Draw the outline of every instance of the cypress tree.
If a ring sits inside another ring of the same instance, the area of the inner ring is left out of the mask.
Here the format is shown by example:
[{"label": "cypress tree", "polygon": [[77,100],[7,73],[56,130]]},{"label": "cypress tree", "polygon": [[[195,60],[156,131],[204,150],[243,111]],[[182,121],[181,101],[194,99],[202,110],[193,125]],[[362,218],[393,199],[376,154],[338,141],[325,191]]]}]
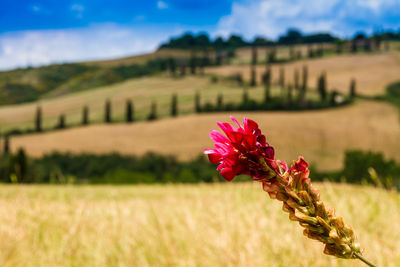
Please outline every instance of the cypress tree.
[{"label": "cypress tree", "polygon": [[197,60],[196,56],[193,51],[190,59],[190,70],[192,75],[195,75],[196,74],[196,70]]},{"label": "cypress tree", "polygon": [[82,115],[82,125],[88,125],[89,123],[89,110],[88,106],[84,106],[83,108]]},{"label": "cypress tree", "polygon": [[364,42],[364,49],[366,52],[370,52],[372,51],[372,47],[371,40],[369,39],[365,39]]},{"label": "cypress tree", "polygon": [[358,49],[357,42],[357,40],[353,39],[351,42],[351,51],[352,53],[356,53]]},{"label": "cypress tree", "polygon": [[15,163],[14,166],[15,170],[15,173],[17,177],[19,182],[30,182],[25,178],[27,178],[27,174],[28,166],[27,158],[25,152],[22,148],[20,148],[17,153],[14,159]]},{"label": "cypress tree", "polygon": [[268,67],[264,75],[264,102],[267,103],[271,98],[270,94],[271,84],[271,69]]},{"label": "cypress tree", "polygon": [[281,88],[281,92],[282,98],[284,97],[285,83],[285,76],[284,69],[282,66],[280,69],[279,79],[279,83]]},{"label": "cypress tree", "polygon": [[268,58],[267,62],[269,63],[272,63],[276,61],[276,50],[277,49],[273,48],[268,52]]},{"label": "cypress tree", "polygon": [[126,102],[126,112],[125,116],[126,118],[126,122],[129,123],[134,121],[134,114],[132,101],[129,99],[127,99]]},{"label": "cypress tree", "polygon": [[252,65],[256,65],[257,63],[257,48],[254,46],[253,45],[251,50],[252,52],[252,59],[251,63]]},{"label": "cypress tree", "polygon": [[306,65],[304,65],[303,68],[303,73],[302,71],[303,76],[302,85],[299,91],[298,98],[298,100],[299,106],[304,108],[306,104],[306,93],[307,89],[308,73],[308,69]]},{"label": "cypress tree", "polygon": [[317,86],[319,94],[320,94],[321,101],[325,101],[327,96],[327,92],[326,77],[326,73],[322,73],[319,78],[318,81],[318,86]]},{"label": "cypress tree", "polygon": [[289,48],[290,60],[292,60],[292,61],[296,59],[296,54],[294,48],[293,44],[292,46],[291,44]]},{"label": "cypress tree", "polygon": [[42,111],[40,106],[38,106],[36,110],[35,121],[35,131],[37,132],[41,132],[42,130]]},{"label": "cypress tree", "polygon": [[65,116],[66,115],[62,114],[59,116],[59,120],[58,124],[56,128],[59,129],[64,129],[66,125],[65,120]]},{"label": "cypress tree", "polygon": [[5,155],[9,154],[10,150],[10,139],[8,134],[7,133],[4,137],[4,151],[3,151]]},{"label": "cypress tree", "polygon": [[216,51],[215,59],[215,63],[217,66],[222,65],[222,53],[220,51]]},{"label": "cypress tree", "polygon": [[149,115],[148,118],[149,121],[154,120],[158,119],[157,118],[157,107],[156,102],[153,101],[151,106],[151,110]]},{"label": "cypress tree", "polygon": [[183,62],[180,66],[180,74],[183,78],[186,74],[186,64]]},{"label": "cypress tree", "polygon": [[355,79],[352,79],[350,83],[350,93],[349,91],[350,98],[352,98],[356,97],[356,83]]},{"label": "cypress tree", "polygon": [[302,90],[305,92],[307,90],[308,76],[308,68],[305,64],[303,67],[303,71]]},{"label": "cypress tree", "polygon": [[324,49],[322,42],[319,46],[317,52],[318,50],[318,55],[319,57],[323,57]]},{"label": "cypress tree", "polygon": [[299,88],[299,72],[297,68],[296,68],[294,72],[294,87],[297,91]]},{"label": "cypress tree", "polygon": [[336,44],[336,53],[341,54],[343,51],[343,45],[341,41],[338,41]]},{"label": "cypress tree", "polygon": [[223,110],[223,95],[221,94],[220,93],[217,97],[217,109],[219,110]]},{"label": "cypress tree", "polygon": [[111,115],[112,112],[111,107],[111,103],[110,99],[107,99],[105,105],[105,112],[104,116],[105,116],[104,118],[106,123],[110,123],[112,122]]},{"label": "cypress tree", "polygon": [[207,49],[204,49],[203,54],[202,60],[202,64],[204,67],[210,65],[209,55]]},{"label": "cypress tree", "polygon": [[310,46],[309,44],[308,49],[308,58],[312,58],[314,55],[313,49],[311,44]]},{"label": "cypress tree", "polygon": [[200,93],[198,92],[196,92],[195,99],[195,111],[196,113],[200,113],[201,111],[200,95]]},{"label": "cypress tree", "polygon": [[256,85],[256,70],[254,65],[251,65],[251,80],[250,85],[253,87],[257,86]]},{"label": "cypress tree", "polygon": [[172,117],[176,117],[178,114],[178,102],[177,95],[175,94],[172,95],[171,106],[171,115]]},{"label": "cypress tree", "polygon": [[172,76],[176,76],[176,63],[174,58],[169,58],[168,63],[168,67],[169,65],[170,72]]}]

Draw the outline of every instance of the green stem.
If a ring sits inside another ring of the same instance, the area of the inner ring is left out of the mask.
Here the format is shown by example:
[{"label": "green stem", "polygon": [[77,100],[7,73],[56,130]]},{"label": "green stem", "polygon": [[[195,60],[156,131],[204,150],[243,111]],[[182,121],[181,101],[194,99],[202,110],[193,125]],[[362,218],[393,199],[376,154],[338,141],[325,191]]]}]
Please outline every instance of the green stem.
[{"label": "green stem", "polygon": [[360,254],[358,252],[354,252],[354,255],[359,259],[369,266],[372,267],[378,267],[372,263],[365,258]]}]

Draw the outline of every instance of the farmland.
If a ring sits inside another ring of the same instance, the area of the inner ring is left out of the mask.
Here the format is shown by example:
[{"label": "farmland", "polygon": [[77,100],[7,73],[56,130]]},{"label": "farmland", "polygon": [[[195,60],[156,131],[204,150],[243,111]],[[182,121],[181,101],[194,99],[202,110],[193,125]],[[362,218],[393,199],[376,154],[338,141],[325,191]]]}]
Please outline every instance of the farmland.
[{"label": "farmland", "polygon": [[[382,152],[388,157],[400,160],[399,149],[400,127],[397,109],[389,104],[370,101],[360,101],[348,107],[319,111],[289,112],[262,112],[230,113],[240,119],[245,116],[256,120],[272,145],[276,148],[279,158],[289,161],[296,159],[300,154],[323,170],[339,169],[342,165],[344,151],[351,149],[358,149],[378,151]],[[197,156],[204,148],[213,146],[208,136],[209,129],[217,129],[216,120],[225,121],[229,120],[229,114],[223,113],[212,113],[214,114],[189,115],[176,118],[168,118],[153,122],[140,122],[132,124],[116,124],[108,125],[102,124],[40,134],[17,136],[12,139],[12,146],[15,151],[19,147],[24,147],[30,156],[39,156],[54,151],[99,153],[118,152],[124,154],[141,154],[151,151],[167,155],[172,154],[181,159],[187,159]]]},{"label": "farmland", "polygon": [[[382,94],[386,86],[390,83],[399,80],[400,60],[400,52],[396,51],[386,53],[360,54],[348,54],[324,57],[322,58],[302,60],[290,63],[278,64],[272,64],[272,79],[277,82],[280,67],[285,69],[285,77],[288,83],[293,83],[294,71],[297,68],[300,72],[304,65],[308,66],[309,78],[309,86],[315,88],[316,86],[317,77],[323,72],[327,72],[328,86],[329,89],[335,89],[344,93],[348,93],[351,78],[357,80],[357,87],[358,93],[368,96]],[[206,72],[215,74],[228,76],[237,73],[242,73],[244,78],[249,80],[250,74],[250,69],[248,65],[229,65],[218,67],[209,67]],[[256,68],[258,74],[257,78],[260,83],[261,76],[265,71],[265,66],[262,64]],[[259,57],[263,58],[266,56],[260,52]],[[246,53],[244,52],[243,58],[246,59]]]},{"label": "farmland", "polygon": [[[0,266],[177,266],[362,266],[357,260],[342,260],[322,254],[322,244],[304,237],[298,224],[289,220],[287,214],[282,212],[280,202],[270,199],[261,189],[259,184],[241,183],[231,184],[226,183],[210,185],[123,186],[0,186],[0,201],[2,208],[0,214],[0,250]],[[314,185],[321,189],[321,196],[327,205],[334,205],[339,216],[343,216],[345,222],[353,227],[364,251],[364,255],[379,266],[397,266],[400,262],[400,237],[395,225],[400,219],[400,196],[396,193],[368,187],[324,183]]]}]

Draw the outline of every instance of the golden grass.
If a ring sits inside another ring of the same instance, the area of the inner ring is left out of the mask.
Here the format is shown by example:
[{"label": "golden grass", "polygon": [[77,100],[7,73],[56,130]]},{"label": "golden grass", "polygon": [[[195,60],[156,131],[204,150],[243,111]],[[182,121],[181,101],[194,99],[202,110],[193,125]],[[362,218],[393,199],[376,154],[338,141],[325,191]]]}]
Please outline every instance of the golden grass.
[{"label": "golden grass", "polygon": [[[276,149],[278,158],[289,161],[296,159],[299,155],[303,155],[306,160],[316,164],[319,168],[327,170],[339,169],[342,165],[344,151],[351,149],[359,149],[383,152],[387,156],[400,160],[400,127],[397,109],[389,104],[369,101],[360,101],[354,105],[343,108],[301,112],[259,112],[231,113],[239,119],[245,116],[258,122],[267,139]],[[177,156],[181,159],[187,159],[198,155],[203,149],[212,147],[212,143],[208,136],[210,129],[217,129],[216,120],[229,121],[229,113],[212,113],[214,114],[191,115],[151,122],[140,122],[132,124],[95,125],[87,127],[69,129],[61,131],[15,137],[10,140],[13,151],[22,146],[30,156],[39,156],[55,150],[60,151],[78,153],[82,152],[99,153],[119,152],[123,154],[141,154],[151,151],[163,154],[172,154]]]},{"label": "golden grass", "polygon": [[[322,254],[323,244],[303,237],[301,227],[288,219],[288,215],[281,210],[281,205],[278,201],[272,200],[261,189],[259,184],[252,183],[230,184],[225,183],[210,185],[125,186],[0,186],[0,201],[2,208],[0,212],[0,266],[200,266],[364,266],[361,262],[354,260],[343,260]],[[335,206],[337,214],[344,217],[344,221],[353,227],[364,251],[364,255],[379,266],[400,266],[400,233],[396,228],[400,218],[400,194],[368,187],[324,183],[315,185],[321,189],[322,197],[326,204]]]},{"label": "golden grass", "polygon": [[[317,88],[317,78],[324,70],[327,74],[328,89],[336,89],[344,93],[349,93],[350,82],[352,78],[356,79],[358,93],[366,95],[373,95],[382,94],[385,88],[388,84],[399,80],[400,64],[400,52],[396,51],[368,54],[365,53],[352,55],[353,54],[347,54],[336,56],[325,57],[317,59],[308,59],[285,64],[272,64],[272,79],[277,83],[279,75],[279,69],[284,66],[286,81],[288,83],[293,83],[294,71],[298,68],[301,76],[301,69],[303,65],[307,65],[309,70],[308,87]],[[205,72],[228,76],[237,73],[242,73],[244,78],[248,80],[250,76],[250,67],[247,65],[228,65],[219,67],[208,67]],[[257,65],[257,75],[260,82],[261,77],[265,70],[265,66]]]}]

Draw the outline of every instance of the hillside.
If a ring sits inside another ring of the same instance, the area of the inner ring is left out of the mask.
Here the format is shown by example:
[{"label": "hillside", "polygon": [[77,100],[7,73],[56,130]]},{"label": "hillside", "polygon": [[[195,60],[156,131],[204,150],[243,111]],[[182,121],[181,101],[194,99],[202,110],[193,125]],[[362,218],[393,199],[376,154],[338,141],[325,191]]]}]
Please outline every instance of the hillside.
[{"label": "hillside", "polygon": [[[30,102],[50,97],[55,97],[79,91],[87,90],[107,85],[115,84],[133,78],[152,75],[167,70],[169,63],[168,59],[173,58],[181,62],[186,61],[185,65],[190,65],[189,58],[193,55],[191,50],[162,48],[152,53],[109,60],[104,60],[66,64],[57,64],[34,68],[17,69],[10,71],[0,72],[0,105]],[[292,52],[304,60],[289,65],[311,64],[311,68],[316,68],[318,72],[324,69],[329,72],[330,60],[326,61],[326,56],[335,55],[335,45],[327,43],[328,44],[300,45],[282,45],[274,47],[258,47],[259,54],[258,62],[265,62],[266,52],[272,49],[276,50],[276,59],[280,62],[290,61]],[[333,61],[333,65],[338,64],[344,64],[351,68],[360,69],[360,73],[354,74],[356,79],[362,79],[365,71],[376,71],[364,65],[374,65],[378,71],[383,64],[388,64],[395,71],[398,67],[398,55],[381,51],[377,54],[383,54],[392,59],[392,61],[382,58],[369,62],[361,57],[375,57],[377,52],[359,54],[352,56],[346,53],[340,57],[346,62]],[[221,60],[223,64],[229,64],[211,71],[215,74],[230,75],[239,71],[244,72],[246,77],[248,72],[243,65],[250,63],[251,51],[250,47],[242,47],[234,51],[223,51]],[[322,46],[324,50],[324,58],[316,61],[307,59],[308,50],[312,48],[317,52]],[[217,62],[218,56],[214,50],[209,50],[207,56],[207,65],[220,65]],[[195,54],[199,59],[205,56],[204,49],[198,49]],[[398,51],[398,43],[392,41],[390,51]],[[344,89],[343,83],[332,83],[340,90]],[[392,78],[391,74],[387,74],[388,79]],[[376,92],[369,93],[370,89],[364,90],[369,94]],[[382,82],[386,82],[385,76],[384,78]]]},{"label": "hillside", "polygon": [[278,157],[290,162],[301,155],[321,169],[326,170],[339,169],[342,165],[344,151],[351,149],[358,149],[378,151],[383,152],[385,156],[400,160],[399,148],[400,128],[398,121],[398,110],[389,104],[367,101],[360,101],[354,105],[342,108],[319,111],[291,112],[272,112],[220,113],[181,116],[177,118],[168,118],[153,122],[141,122],[130,124],[96,125],[46,133],[13,137],[11,142],[13,150],[23,146],[30,156],[38,156],[55,151],[69,151],[74,153],[85,152],[98,153],[117,152],[125,154],[141,154],[151,151],[167,155],[172,154],[177,156],[181,159],[187,159],[198,155],[204,149],[213,145],[208,136],[210,129],[217,129],[216,120],[228,121],[230,113],[238,118],[245,116],[256,120],[272,145],[276,148]]},{"label": "hillside", "polygon": [[29,102],[48,97],[53,97],[79,91],[87,90],[105,85],[114,84],[132,78],[147,76],[166,70],[166,60],[170,57],[182,58],[187,57],[187,52],[176,50],[164,49],[149,54],[130,57],[119,59],[103,61],[86,62],[66,64],[57,64],[34,68],[17,69],[10,71],[0,72],[0,104],[11,104]]},{"label": "hillside", "polygon": [[[360,261],[339,259],[322,254],[323,246],[319,242],[305,238],[299,225],[289,220],[288,215],[281,210],[281,204],[275,200],[271,200],[257,183],[229,183],[202,185],[106,186],[0,186],[1,219],[0,233],[1,243],[0,266],[7,266],[206,266],[282,266],[349,267],[364,266]],[[394,267],[400,264],[400,234],[395,225],[400,219],[400,194],[370,187],[354,186],[341,184],[315,183],[315,187],[321,189],[321,199],[329,206],[334,206],[338,215],[343,217],[345,222],[353,227],[361,245],[364,255],[378,266]]]},{"label": "hillside", "polygon": [[[75,125],[81,123],[82,113],[82,108],[87,105],[90,111],[90,119],[91,123],[98,123],[104,121],[104,107],[106,99],[110,99],[112,103],[112,116],[114,121],[123,121],[125,112],[125,103],[129,98],[133,101],[135,108],[135,118],[138,120],[145,120],[150,112],[150,106],[153,101],[157,101],[157,112],[159,117],[166,117],[170,116],[172,94],[178,94],[178,105],[180,114],[194,113],[194,98],[197,91],[201,94],[201,101],[203,104],[208,102],[215,103],[218,94],[224,94],[224,102],[241,102],[244,89],[231,82],[227,81],[221,81],[213,84],[207,76],[188,76],[184,78],[172,78],[165,75],[161,75],[143,78],[132,79],[116,84],[109,86],[100,87],[94,90],[73,93],[53,98],[48,98],[37,102],[14,105],[9,105],[0,107],[0,117],[1,131],[5,131],[13,129],[19,129],[23,130],[33,128],[35,111],[38,105],[42,106],[43,116],[43,127],[46,129],[53,128],[57,123],[58,117],[62,114],[66,115],[66,120],[68,125]],[[262,99],[263,95],[263,88],[260,86],[249,91],[249,97],[252,99]],[[272,95],[277,95],[281,92],[275,86],[272,90]],[[316,91],[310,91],[309,98],[316,97]]]},{"label": "hillside", "polygon": [[[321,73],[325,71],[327,75],[328,89],[335,89],[344,93],[348,93],[351,79],[355,79],[357,83],[357,91],[361,94],[370,96],[384,93],[385,88],[388,84],[396,81],[400,79],[400,51],[392,51],[388,53],[375,53],[369,54],[365,53],[355,54],[345,54],[313,59],[302,60],[294,62],[281,64],[272,64],[272,79],[277,83],[280,68],[284,68],[285,72],[285,78],[287,83],[293,83],[295,68],[301,73],[303,65],[308,66],[308,82],[310,87],[316,87],[317,78]],[[206,68],[206,73],[228,76],[237,73],[242,73],[244,80],[250,80],[250,67],[247,65],[225,65],[227,66],[212,67]],[[256,66],[258,82],[261,82],[261,78],[265,70],[264,64]],[[248,61],[249,51],[244,50],[242,56],[244,62]],[[260,49],[259,58],[264,59],[265,56]]]}]

